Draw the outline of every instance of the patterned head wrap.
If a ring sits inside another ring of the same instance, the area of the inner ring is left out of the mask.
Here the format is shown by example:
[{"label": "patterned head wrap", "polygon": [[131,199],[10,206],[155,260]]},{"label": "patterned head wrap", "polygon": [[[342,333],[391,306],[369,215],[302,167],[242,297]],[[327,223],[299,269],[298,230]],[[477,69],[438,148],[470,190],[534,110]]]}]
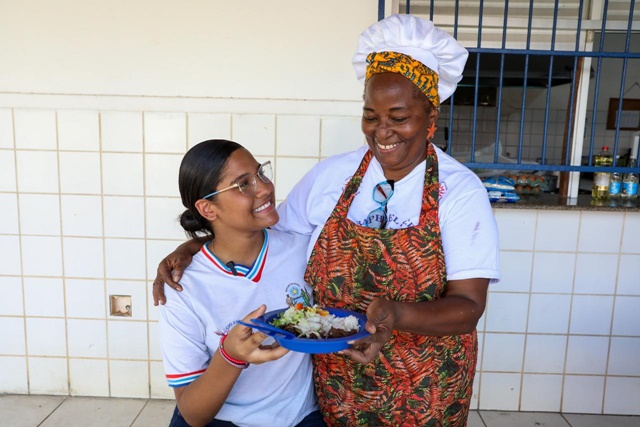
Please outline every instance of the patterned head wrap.
[{"label": "patterned head wrap", "polygon": [[389,72],[397,73],[402,75],[414,83],[426,96],[437,109],[440,104],[438,93],[438,74],[434,71],[419,61],[413,59],[411,56],[396,52],[390,52],[372,52],[367,56],[366,79],[367,81],[373,74]]},{"label": "patterned head wrap", "polygon": [[364,83],[373,73],[392,72],[401,74],[416,84],[432,103],[437,107],[453,94],[461,77],[469,53],[452,36],[437,27],[430,21],[407,14],[398,14],[386,18],[370,26],[360,36],[357,49],[352,62],[357,78]]}]

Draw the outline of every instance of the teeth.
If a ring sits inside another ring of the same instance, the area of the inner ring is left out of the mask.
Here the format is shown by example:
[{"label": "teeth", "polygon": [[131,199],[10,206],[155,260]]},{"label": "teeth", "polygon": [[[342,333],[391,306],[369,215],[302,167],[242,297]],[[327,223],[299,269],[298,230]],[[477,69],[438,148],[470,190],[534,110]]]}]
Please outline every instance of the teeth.
[{"label": "teeth", "polygon": [[396,147],[399,143],[388,145],[384,145],[377,143],[378,148],[382,150],[390,150]]},{"label": "teeth", "polygon": [[269,200],[268,202],[261,206],[255,209],[254,212],[260,212],[266,209],[271,206],[271,202]]}]

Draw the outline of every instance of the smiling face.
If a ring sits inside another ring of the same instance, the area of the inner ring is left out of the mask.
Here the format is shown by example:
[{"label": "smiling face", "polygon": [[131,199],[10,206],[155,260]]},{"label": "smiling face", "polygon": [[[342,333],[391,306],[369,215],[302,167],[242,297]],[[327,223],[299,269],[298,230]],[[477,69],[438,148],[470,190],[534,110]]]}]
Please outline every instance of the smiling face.
[{"label": "smiling face", "polygon": [[362,129],[372,153],[380,163],[387,179],[399,180],[411,172],[412,169],[426,158],[426,151],[428,128],[437,120],[438,112],[427,99],[410,80],[396,73],[375,74],[368,79],[365,90],[362,124]]},{"label": "smiling face", "polygon": [[279,218],[278,214],[275,208],[275,194],[273,182],[266,183],[256,176],[260,165],[252,155],[245,149],[238,149],[231,154],[223,171],[217,190],[232,186],[247,177],[251,178],[255,176],[256,182],[256,190],[254,196],[247,196],[243,194],[236,188],[216,194],[214,201],[202,199],[198,201],[198,209],[202,215],[211,221],[216,236],[228,233],[254,233],[276,224]]}]

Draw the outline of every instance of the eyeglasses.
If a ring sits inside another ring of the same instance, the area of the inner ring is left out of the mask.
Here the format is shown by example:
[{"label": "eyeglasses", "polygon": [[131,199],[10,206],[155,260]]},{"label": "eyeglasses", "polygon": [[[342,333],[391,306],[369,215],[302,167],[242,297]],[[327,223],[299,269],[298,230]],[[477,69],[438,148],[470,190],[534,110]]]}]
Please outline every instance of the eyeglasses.
[{"label": "eyeglasses", "polygon": [[270,161],[268,161],[260,165],[256,174],[245,176],[233,185],[211,193],[201,198],[207,199],[220,193],[236,188],[244,195],[248,197],[252,197],[256,194],[257,188],[257,177],[266,184],[271,183],[273,178],[273,170]]},{"label": "eyeglasses", "polygon": [[387,221],[387,204],[394,193],[394,180],[388,180],[379,183],[374,187],[372,197],[375,202],[380,204],[380,206],[370,212],[365,221],[365,223],[368,227],[381,229],[385,228]]}]

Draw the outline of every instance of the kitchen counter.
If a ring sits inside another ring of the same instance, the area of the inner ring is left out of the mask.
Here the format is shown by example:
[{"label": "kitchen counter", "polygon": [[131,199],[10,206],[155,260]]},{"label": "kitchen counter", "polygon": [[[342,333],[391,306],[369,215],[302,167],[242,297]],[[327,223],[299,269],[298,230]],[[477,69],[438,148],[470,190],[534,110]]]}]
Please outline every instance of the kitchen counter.
[{"label": "kitchen counter", "polygon": [[542,193],[544,194],[521,195],[519,201],[514,203],[500,202],[491,203],[493,207],[503,209],[529,209],[552,210],[573,210],[596,211],[611,211],[634,212],[640,212],[640,198],[632,199],[612,199],[601,201],[593,201],[590,195],[580,195],[576,198],[567,198],[554,194]]}]

